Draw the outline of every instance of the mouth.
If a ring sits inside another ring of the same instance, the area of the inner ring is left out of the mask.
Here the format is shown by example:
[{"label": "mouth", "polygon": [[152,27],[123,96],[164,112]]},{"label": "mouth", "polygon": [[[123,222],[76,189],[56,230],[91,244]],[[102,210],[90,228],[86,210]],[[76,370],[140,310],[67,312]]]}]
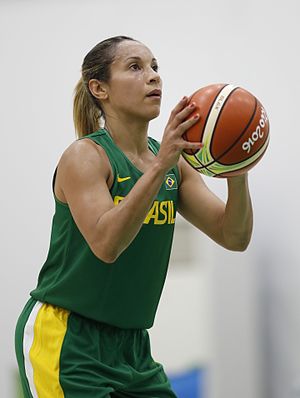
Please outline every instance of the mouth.
[{"label": "mouth", "polygon": [[161,97],[162,95],[162,91],[160,89],[156,89],[154,90],[153,90],[146,95],[146,97],[162,98]]}]

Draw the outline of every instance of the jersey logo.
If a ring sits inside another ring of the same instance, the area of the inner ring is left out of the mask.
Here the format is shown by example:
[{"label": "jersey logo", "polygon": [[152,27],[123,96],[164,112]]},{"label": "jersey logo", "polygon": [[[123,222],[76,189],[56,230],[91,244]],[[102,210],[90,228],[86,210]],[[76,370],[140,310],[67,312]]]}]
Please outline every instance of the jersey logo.
[{"label": "jersey logo", "polygon": [[167,174],[166,177],[165,182],[165,186],[166,190],[174,190],[178,189],[177,181],[175,176],[172,172],[172,174]]},{"label": "jersey logo", "polygon": [[[147,215],[143,223],[146,224],[162,225],[167,224],[175,224],[176,211],[174,203],[172,200],[168,200],[162,201],[155,200],[152,205],[152,206]],[[125,198],[123,196],[114,196],[114,204],[117,205]]]},{"label": "jersey logo", "polygon": [[117,182],[119,182],[120,183],[130,179],[132,178],[130,176],[126,177],[120,177],[118,174],[117,178]]}]

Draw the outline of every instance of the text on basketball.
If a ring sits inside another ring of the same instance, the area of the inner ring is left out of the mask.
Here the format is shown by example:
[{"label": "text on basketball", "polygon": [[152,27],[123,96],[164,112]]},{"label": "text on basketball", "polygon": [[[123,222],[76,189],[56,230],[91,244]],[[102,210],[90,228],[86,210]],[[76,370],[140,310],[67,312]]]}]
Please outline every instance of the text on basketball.
[{"label": "text on basketball", "polygon": [[250,153],[251,150],[255,142],[264,137],[264,128],[268,119],[267,115],[263,107],[261,107],[261,116],[258,124],[255,130],[248,139],[247,141],[243,142],[242,147],[242,149],[248,153]]}]

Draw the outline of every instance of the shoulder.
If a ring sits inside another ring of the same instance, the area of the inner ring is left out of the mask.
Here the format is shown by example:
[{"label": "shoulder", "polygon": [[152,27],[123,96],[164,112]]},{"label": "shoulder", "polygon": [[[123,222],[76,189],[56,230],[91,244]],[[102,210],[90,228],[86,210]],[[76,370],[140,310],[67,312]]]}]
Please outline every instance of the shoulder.
[{"label": "shoulder", "polygon": [[93,141],[90,139],[79,139],[70,144],[63,153],[61,159],[62,160],[66,161],[70,161],[83,157],[87,157],[91,158],[95,157],[99,157],[99,153],[97,150],[97,144]]},{"label": "shoulder", "polygon": [[63,153],[59,161],[57,169],[57,184],[61,189],[72,180],[73,182],[83,180],[97,180],[100,176],[104,178],[110,186],[111,181],[113,178],[110,163],[104,149],[93,141],[89,139],[81,139],[73,142]]},{"label": "shoulder", "polygon": [[104,168],[108,166],[108,159],[104,149],[100,146],[90,139],[81,139],[73,142],[63,153],[60,159],[59,164],[60,167],[75,168],[75,169],[80,168],[81,170],[93,168],[94,169]]}]

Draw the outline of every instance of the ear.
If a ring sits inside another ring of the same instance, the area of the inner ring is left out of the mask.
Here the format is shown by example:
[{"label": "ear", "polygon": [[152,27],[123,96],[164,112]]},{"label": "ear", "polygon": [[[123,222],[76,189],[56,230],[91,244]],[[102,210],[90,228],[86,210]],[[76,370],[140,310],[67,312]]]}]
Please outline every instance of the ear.
[{"label": "ear", "polygon": [[91,79],[88,84],[89,84],[89,89],[93,96],[98,99],[100,100],[104,100],[108,98],[108,94],[107,89],[105,83],[100,81],[96,79]]}]

